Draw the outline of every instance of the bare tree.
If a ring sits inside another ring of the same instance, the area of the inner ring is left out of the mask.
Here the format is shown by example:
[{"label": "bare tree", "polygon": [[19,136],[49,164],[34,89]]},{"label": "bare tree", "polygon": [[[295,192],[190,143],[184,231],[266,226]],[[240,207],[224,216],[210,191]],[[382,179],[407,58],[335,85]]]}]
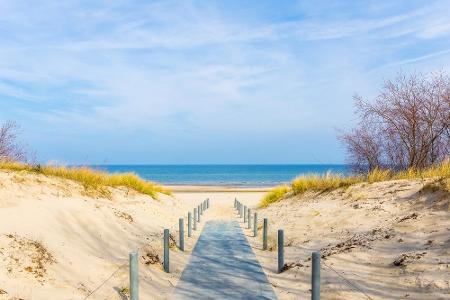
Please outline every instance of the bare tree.
[{"label": "bare tree", "polygon": [[25,147],[18,141],[18,137],[20,133],[20,127],[16,123],[11,121],[7,121],[7,122],[0,126],[0,161],[22,161],[26,160],[26,154]]},{"label": "bare tree", "polygon": [[450,78],[443,73],[433,73],[428,76],[416,74],[410,76],[400,75],[394,80],[386,81],[382,91],[373,102],[366,101],[360,96],[355,96],[356,108],[360,121],[356,129],[343,134],[340,138],[346,146],[348,151],[350,160],[357,170],[370,170],[376,168],[387,168],[400,169],[413,168],[420,169],[441,161],[448,157],[450,152]]}]

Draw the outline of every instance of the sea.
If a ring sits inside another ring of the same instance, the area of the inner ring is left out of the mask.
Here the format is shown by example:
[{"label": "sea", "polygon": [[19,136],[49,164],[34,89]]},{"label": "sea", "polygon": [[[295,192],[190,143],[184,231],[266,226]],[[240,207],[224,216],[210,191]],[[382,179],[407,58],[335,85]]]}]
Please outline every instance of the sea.
[{"label": "sea", "polygon": [[339,164],[286,164],[282,165],[271,164],[259,165],[97,165],[91,167],[112,173],[123,172],[133,172],[145,179],[166,185],[201,185],[249,187],[266,187],[291,182],[295,177],[305,174],[324,174],[328,172],[336,173],[345,175],[350,173],[349,165]]}]

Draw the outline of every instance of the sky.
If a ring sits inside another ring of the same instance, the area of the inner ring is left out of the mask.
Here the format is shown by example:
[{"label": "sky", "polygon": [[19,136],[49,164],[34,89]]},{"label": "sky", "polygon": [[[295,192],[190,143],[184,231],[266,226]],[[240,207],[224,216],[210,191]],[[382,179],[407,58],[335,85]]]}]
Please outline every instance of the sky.
[{"label": "sky", "polygon": [[71,164],[176,164],[345,163],[345,149],[336,138],[340,130],[350,129],[357,122],[353,105],[353,95],[358,94],[372,100],[382,88],[384,80],[393,78],[399,73],[450,71],[450,1],[232,1],[40,1],[0,0],[0,121],[13,120],[22,126],[22,139],[36,154],[38,161]]}]

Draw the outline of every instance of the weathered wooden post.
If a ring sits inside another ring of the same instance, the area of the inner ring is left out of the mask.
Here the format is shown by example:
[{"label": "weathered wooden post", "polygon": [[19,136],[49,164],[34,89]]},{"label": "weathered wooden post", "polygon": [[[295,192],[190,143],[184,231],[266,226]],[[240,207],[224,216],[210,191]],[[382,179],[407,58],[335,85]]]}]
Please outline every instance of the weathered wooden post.
[{"label": "weathered wooden post", "polygon": [[257,237],[257,233],[258,229],[257,224],[257,214],[255,211],[254,216],[253,223],[254,223],[253,227],[254,231],[254,237]]},{"label": "weathered wooden post", "polygon": [[311,299],[314,300],[320,300],[320,265],[321,255],[320,251],[318,251],[312,253],[312,278],[311,295]]},{"label": "weathered wooden post", "polygon": [[267,242],[268,226],[268,219],[266,218],[264,218],[263,223],[263,250],[267,250]]},{"label": "weathered wooden post", "polygon": [[164,229],[164,254],[163,263],[164,271],[167,273],[169,273],[170,269],[169,268],[169,248],[170,244],[169,243],[169,229]]},{"label": "weathered wooden post", "polygon": [[197,208],[194,208],[194,218],[193,222],[194,221],[193,225],[193,229],[196,230],[197,230],[197,217],[198,211],[197,213]]},{"label": "weathered wooden post", "polygon": [[284,231],[280,229],[278,231],[278,273],[280,273],[283,271],[284,265]]},{"label": "weathered wooden post", "polygon": [[138,300],[139,298],[138,285],[138,250],[135,251],[130,253],[129,254],[129,264],[130,270],[129,268],[130,274],[130,300]]},{"label": "weathered wooden post", "polygon": [[181,251],[184,251],[184,220],[185,219],[181,218],[179,220],[179,247]]},{"label": "weathered wooden post", "polygon": [[242,207],[240,203],[239,204],[239,210],[238,208],[239,214],[240,219],[242,216]]},{"label": "weathered wooden post", "polygon": [[236,208],[236,197],[234,200],[234,208]]},{"label": "weathered wooden post", "polygon": [[248,217],[248,222],[247,229],[250,229],[251,227],[251,210],[252,209],[248,208],[247,219]]},{"label": "weathered wooden post", "polygon": [[244,205],[244,224],[247,220],[247,206]]},{"label": "weathered wooden post", "polygon": [[188,212],[188,237],[191,237],[192,235],[192,216],[191,212]]},{"label": "weathered wooden post", "polygon": [[201,205],[198,205],[198,212],[197,217],[198,215],[198,221],[197,219],[198,223],[200,223],[201,209]]},{"label": "weathered wooden post", "polygon": [[207,198],[207,206],[208,210],[210,206],[210,200],[211,199]]}]

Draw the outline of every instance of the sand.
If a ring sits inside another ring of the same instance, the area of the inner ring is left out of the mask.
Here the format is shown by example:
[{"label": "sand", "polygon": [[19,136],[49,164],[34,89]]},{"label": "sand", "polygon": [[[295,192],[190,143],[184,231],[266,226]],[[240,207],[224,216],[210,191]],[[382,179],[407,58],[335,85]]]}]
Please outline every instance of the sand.
[{"label": "sand", "polygon": [[449,195],[441,191],[423,188],[428,181],[414,180],[355,185],[349,189],[320,194],[309,194],[288,199],[258,211],[260,219],[266,217],[269,221],[269,241],[275,246],[277,229],[283,229],[285,233],[285,262],[290,268],[281,274],[276,274],[276,251],[262,251],[261,237],[249,239],[277,294],[280,299],[310,299],[311,258],[312,251],[322,250],[322,285],[321,294],[323,299],[450,299],[450,224]]},{"label": "sand", "polygon": [[[160,195],[160,200],[156,201],[149,197],[126,189],[111,189],[112,199],[93,198],[86,195],[82,186],[72,181],[21,172],[12,172],[0,171],[0,299],[82,299],[94,292],[88,299],[124,299],[121,290],[125,291],[128,286],[128,254],[135,249],[140,248],[140,295],[142,299],[169,299],[193,248],[203,226],[208,219],[228,218],[232,213],[232,200],[240,194],[227,188],[214,189],[206,188],[199,192],[200,188],[184,187],[175,192],[173,197]],[[168,228],[178,242],[178,219],[184,217],[187,224],[187,213],[208,197],[211,198],[211,209],[202,216],[202,221],[192,238],[185,238],[185,252],[181,252],[175,246],[171,251],[171,274],[162,272],[162,236],[164,228]],[[242,192],[253,202],[262,197],[263,191]]]},{"label": "sand", "polygon": [[[168,228],[178,241],[178,218],[187,216],[187,212],[207,197],[211,198],[211,209],[204,214],[200,226],[210,219],[237,219],[232,207],[235,196],[254,209],[266,189],[237,189],[230,187],[173,187],[174,197],[161,195],[159,201],[126,189],[111,189],[112,199],[94,198],[87,196],[81,186],[70,181],[33,174],[0,171],[0,299],[84,299],[92,293],[87,299],[126,299],[123,294],[128,286],[128,253],[138,247],[140,251],[140,295],[142,299],[169,299],[201,231],[197,230],[192,238],[186,238],[186,252],[181,252],[175,246],[171,251],[171,274],[162,272],[162,234],[164,228]],[[285,229],[286,261],[291,267],[281,274],[276,274],[276,251],[261,251],[261,235],[254,239],[248,229],[243,228],[278,297],[282,299],[309,299],[311,251],[321,249],[325,257],[322,261],[338,273],[322,265],[322,299],[400,299],[450,299],[450,213],[448,208],[449,196],[433,190],[421,191],[424,185],[423,181],[400,181],[361,185],[320,195],[312,194],[291,198],[258,211],[259,219],[269,217],[271,245],[275,244],[275,231],[280,228]]]}]

